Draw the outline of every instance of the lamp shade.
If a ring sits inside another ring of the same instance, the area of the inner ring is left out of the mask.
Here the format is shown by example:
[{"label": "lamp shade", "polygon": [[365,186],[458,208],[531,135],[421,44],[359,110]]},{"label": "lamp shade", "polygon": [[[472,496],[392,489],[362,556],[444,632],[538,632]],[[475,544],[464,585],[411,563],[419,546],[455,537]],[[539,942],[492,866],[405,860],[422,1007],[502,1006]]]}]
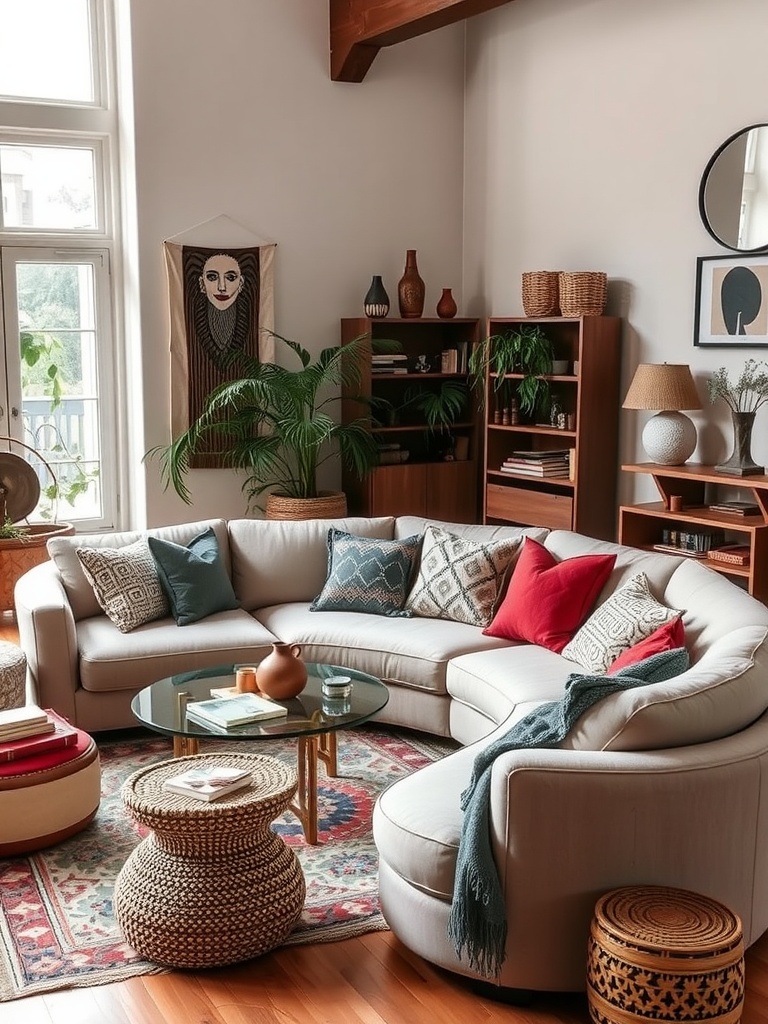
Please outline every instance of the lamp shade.
[{"label": "lamp shade", "polygon": [[645,410],[670,410],[701,409],[702,405],[689,366],[685,364],[639,364],[636,370],[623,404],[623,408]]}]

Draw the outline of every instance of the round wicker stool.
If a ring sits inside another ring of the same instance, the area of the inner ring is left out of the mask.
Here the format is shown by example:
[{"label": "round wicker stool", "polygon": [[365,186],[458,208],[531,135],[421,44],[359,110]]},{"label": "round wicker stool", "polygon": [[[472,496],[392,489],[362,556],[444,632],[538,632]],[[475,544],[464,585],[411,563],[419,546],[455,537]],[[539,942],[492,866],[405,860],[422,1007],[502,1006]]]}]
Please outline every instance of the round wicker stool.
[{"label": "round wicker stool", "polygon": [[598,900],[591,928],[587,974],[587,993],[591,1019],[597,1024],[637,1024],[652,1021],[710,1021],[719,1024],[736,1024],[740,1020],[744,996],[744,951],[741,921],[730,909],[708,897],[681,889],[647,886],[632,886],[611,891]]},{"label": "round wicker stool", "polygon": [[[114,894],[115,917],[128,943],[143,956],[164,965],[188,968],[221,966],[250,959],[276,946],[291,930],[302,910],[306,885],[295,853],[270,828],[271,821],[286,808],[297,787],[296,772],[272,757],[242,753],[194,755],[154,764],[136,772],[123,783],[120,796],[135,819],[153,831],[135,848],[118,874]],[[209,803],[161,789],[163,781],[192,767],[225,765],[249,770],[253,776],[252,784]]]},{"label": "round wicker stool", "polygon": [[20,707],[25,704],[27,659],[22,650],[15,644],[5,641],[0,641],[0,709],[5,710]]}]

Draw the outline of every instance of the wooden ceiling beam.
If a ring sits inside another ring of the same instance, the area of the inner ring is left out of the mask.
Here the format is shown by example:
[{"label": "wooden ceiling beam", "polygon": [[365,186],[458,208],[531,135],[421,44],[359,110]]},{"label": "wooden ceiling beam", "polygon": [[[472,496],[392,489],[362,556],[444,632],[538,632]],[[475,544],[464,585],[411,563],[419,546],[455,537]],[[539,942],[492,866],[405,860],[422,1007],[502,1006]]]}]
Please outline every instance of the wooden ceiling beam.
[{"label": "wooden ceiling beam", "polygon": [[362,82],[380,48],[398,43],[504,5],[511,0],[330,0],[330,64],[332,81]]}]

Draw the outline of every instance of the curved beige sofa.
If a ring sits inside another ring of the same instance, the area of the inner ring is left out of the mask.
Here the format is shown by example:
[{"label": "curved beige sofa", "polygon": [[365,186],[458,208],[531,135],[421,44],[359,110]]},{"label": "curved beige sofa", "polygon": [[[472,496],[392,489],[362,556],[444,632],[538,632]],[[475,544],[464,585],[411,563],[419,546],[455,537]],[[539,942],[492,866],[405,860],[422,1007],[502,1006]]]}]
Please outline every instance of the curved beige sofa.
[{"label": "curved beige sofa", "polygon": [[[597,603],[642,569],[659,601],[683,611],[691,667],[675,679],[608,697],[584,714],[561,749],[516,751],[496,759],[490,804],[492,841],[505,895],[509,931],[506,960],[496,983],[505,987],[571,991],[584,988],[586,940],[593,906],[599,894],[618,885],[652,883],[694,888],[724,902],[741,915],[748,945],[768,927],[768,659],[768,610],[722,576],[691,560],[608,544],[569,532],[441,523],[444,528],[478,540],[531,534],[560,559],[591,552],[616,552],[616,565]],[[559,699],[568,675],[582,667],[545,649],[483,636],[479,628],[452,621],[307,610],[325,580],[329,526],[370,537],[403,538],[423,530],[428,521],[412,517],[299,522],[209,521],[149,531],[157,536],[185,544],[210,524],[215,531],[241,607],[180,628],[167,618],[122,635],[101,612],[73,551],[77,544],[117,546],[137,540],[138,533],[55,539],[49,545],[53,560],[30,571],[17,584],[15,596],[20,638],[39,700],[90,732],[136,725],[128,705],[135,692],[161,676],[220,663],[258,661],[276,638],[302,644],[305,659],[343,664],[380,676],[389,686],[390,700],[378,720],[454,738],[461,745],[456,752],[391,786],[379,800],[374,814],[383,913],[403,943],[434,963],[473,978],[476,973],[456,957],[446,934],[462,819],[459,803],[477,749],[542,702]]]}]

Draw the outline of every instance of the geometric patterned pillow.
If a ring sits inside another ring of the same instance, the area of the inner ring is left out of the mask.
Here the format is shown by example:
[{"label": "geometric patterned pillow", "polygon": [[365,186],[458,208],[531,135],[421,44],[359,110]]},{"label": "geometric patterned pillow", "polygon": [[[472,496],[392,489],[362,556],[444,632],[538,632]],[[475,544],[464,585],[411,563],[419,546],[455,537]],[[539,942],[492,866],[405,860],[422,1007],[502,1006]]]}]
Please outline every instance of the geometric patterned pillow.
[{"label": "geometric patterned pillow", "polygon": [[168,615],[169,605],[158,576],[156,565],[145,539],[141,539],[131,544],[117,548],[102,547],[98,548],[78,547],[76,553],[100,606],[121,632],[126,633],[140,625]]},{"label": "geometric patterned pillow", "polygon": [[421,541],[421,535],[391,541],[355,536],[332,527],[328,532],[328,572],[326,581],[321,592],[310,605],[309,611],[350,611],[397,617],[409,617],[412,612],[404,610],[403,605],[410,586]]},{"label": "geometric patterned pillow", "polygon": [[632,577],[598,608],[582,626],[561,652],[562,656],[578,663],[591,672],[603,673],[623,652],[648,637],[659,628],[682,614],[680,610],[671,609],[659,603],[650,592],[646,575],[641,572]]},{"label": "geometric patterned pillow", "polygon": [[428,526],[425,531],[418,576],[404,606],[416,616],[447,619],[482,627],[490,624],[506,574],[521,543],[520,537],[482,543],[452,534],[438,527]]}]

